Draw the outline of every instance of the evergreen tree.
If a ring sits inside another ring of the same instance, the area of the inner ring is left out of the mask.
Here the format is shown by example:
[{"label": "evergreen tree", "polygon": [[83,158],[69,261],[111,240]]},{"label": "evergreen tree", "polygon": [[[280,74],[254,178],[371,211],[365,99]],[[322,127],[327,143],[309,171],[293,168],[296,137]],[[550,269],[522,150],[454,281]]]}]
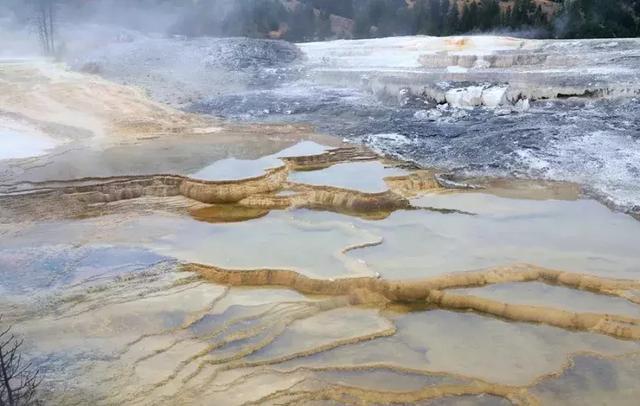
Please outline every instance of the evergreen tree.
[{"label": "evergreen tree", "polygon": [[370,34],[370,30],[372,25],[369,16],[369,12],[357,12],[355,17],[354,26],[354,38],[368,38]]},{"label": "evergreen tree", "polygon": [[528,26],[533,25],[530,18],[535,8],[535,6],[532,0],[515,0],[511,18],[511,28],[517,28],[523,26]]},{"label": "evergreen tree", "polygon": [[556,36],[568,38],[627,37],[640,35],[638,15],[635,11],[639,8],[637,0],[609,0],[605,1],[589,0],[565,0],[558,19],[562,24],[556,24]]},{"label": "evergreen tree", "polygon": [[510,26],[513,17],[512,16],[512,7],[510,6],[509,5],[501,15],[501,20],[500,24],[503,28],[504,27]]},{"label": "evergreen tree", "polygon": [[315,14],[312,6],[308,4],[301,4],[289,15],[287,24],[289,28],[288,32],[286,34],[285,39],[295,42],[300,42],[314,39],[316,34],[315,29]]},{"label": "evergreen tree", "polygon": [[479,24],[480,29],[484,30],[488,30],[497,27],[500,23],[500,7],[497,0],[481,0],[480,7],[480,14],[478,18]]},{"label": "evergreen tree", "polygon": [[413,9],[410,9],[406,7],[399,7],[396,11],[395,22],[395,26],[394,31],[396,35],[416,35],[418,32],[417,23],[417,19],[416,14]]},{"label": "evergreen tree", "polygon": [[545,25],[547,21],[544,13],[541,6],[539,5],[538,5],[535,10],[533,14],[532,21],[533,19],[533,25],[540,26],[541,26]]},{"label": "evergreen tree", "polygon": [[424,33],[430,35],[440,35],[442,32],[442,28],[444,17],[441,13],[440,3],[439,0],[430,0],[428,3],[426,25]]},{"label": "evergreen tree", "polygon": [[455,1],[450,4],[449,10],[447,16],[447,20],[444,34],[449,35],[459,32],[460,26],[460,15],[458,6]]},{"label": "evergreen tree", "polygon": [[460,21],[459,28],[460,32],[467,32],[472,28],[473,20],[471,17],[471,12],[469,4],[465,4],[462,10],[462,15],[460,19]]},{"label": "evergreen tree", "polygon": [[315,8],[322,11],[347,18],[354,18],[354,5],[353,0],[312,0],[311,5]]},{"label": "evergreen tree", "polygon": [[[629,37],[640,36],[640,0],[553,0],[561,5],[557,13],[552,14],[536,0],[416,0],[415,4],[404,0],[300,0],[288,2],[281,0],[141,0],[134,2],[130,0],[107,0],[120,8],[136,10],[142,7],[168,7],[182,18],[171,27],[170,33],[194,36],[234,36],[267,37],[270,31],[281,30],[285,39],[293,41],[332,38],[331,25],[331,15],[354,19],[354,37],[359,38],[414,34],[443,35],[479,31],[489,31],[499,27],[518,29],[525,27],[553,27],[553,34],[557,37],[575,38],[592,37]],[[21,9],[20,5],[28,1],[34,4],[60,4],[66,18],[79,20],[95,11],[103,0],[0,0],[0,8]],[[48,44],[49,30],[46,26],[40,31]],[[21,16],[22,21],[31,20],[33,16]]]},{"label": "evergreen tree", "polygon": [[439,13],[441,17],[440,26],[440,35],[446,35],[447,27],[447,19],[449,11],[451,4],[450,0],[440,0],[439,5],[440,5],[440,9]]},{"label": "evergreen tree", "polygon": [[325,11],[320,11],[319,15],[317,16],[315,25],[316,29],[315,31],[318,39],[322,40],[326,40],[332,36],[331,27],[330,14]]},{"label": "evergreen tree", "polygon": [[460,32],[470,32],[477,28],[478,24],[478,16],[479,8],[477,2],[473,2],[470,4],[465,4],[462,14],[460,25]]},{"label": "evergreen tree", "polygon": [[470,12],[471,16],[470,19],[471,25],[470,30],[475,30],[478,26],[479,7],[477,2],[473,1],[470,6]]}]

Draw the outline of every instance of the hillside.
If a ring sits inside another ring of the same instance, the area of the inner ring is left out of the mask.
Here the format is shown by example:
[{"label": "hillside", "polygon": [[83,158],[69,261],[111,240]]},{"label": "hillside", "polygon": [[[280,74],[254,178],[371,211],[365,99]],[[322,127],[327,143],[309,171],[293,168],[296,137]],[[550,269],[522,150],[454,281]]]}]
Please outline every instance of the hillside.
[{"label": "hillside", "polygon": [[526,29],[538,36],[562,38],[601,37],[631,37],[640,35],[640,0],[595,1],[591,0],[345,0],[277,0],[285,12],[272,15],[269,24],[275,28],[267,32],[267,36],[299,41],[339,38],[365,38],[420,34],[435,35],[451,35],[475,32],[515,30]]},{"label": "hillside", "polygon": [[[54,0],[58,6],[60,19],[68,26],[90,21],[124,26],[138,31],[175,34],[191,37],[209,36],[216,37],[243,36],[247,37],[281,39],[293,42],[304,42],[348,38],[374,38],[407,35],[423,35],[442,36],[474,33],[517,32],[540,38],[615,38],[640,36],[640,0],[234,0],[196,0],[187,2],[176,0],[147,0],[136,2],[121,0]],[[24,13],[14,13],[21,18],[19,24],[30,25],[34,17],[26,12],[25,3],[17,0],[7,0],[1,7],[16,8]]]}]

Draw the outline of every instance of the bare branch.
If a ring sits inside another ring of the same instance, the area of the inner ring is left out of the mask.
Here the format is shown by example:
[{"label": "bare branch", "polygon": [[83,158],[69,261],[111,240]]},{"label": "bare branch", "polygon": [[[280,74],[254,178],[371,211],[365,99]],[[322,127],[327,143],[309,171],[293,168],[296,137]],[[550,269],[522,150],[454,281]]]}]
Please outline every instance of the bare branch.
[{"label": "bare branch", "polygon": [[33,23],[36,27],[43,52],[47,55],[51,55],[55,54],[56,48],[55,50],[56,42],[55,43],[56,4],[57,0],[30,0],[33,8]]},{"label": "bare branch", "polygon": [[8,337],[11,327],[8,327],[0,333],[0,337],[4,339],[0,343],[0,406],[28,406],[37,404],[36,395],[37,389],[42,381],[38,370],[33,368],[33,364],[23,362],[23,358],[20,350],[25,340],[19,339],[13,334]]}]

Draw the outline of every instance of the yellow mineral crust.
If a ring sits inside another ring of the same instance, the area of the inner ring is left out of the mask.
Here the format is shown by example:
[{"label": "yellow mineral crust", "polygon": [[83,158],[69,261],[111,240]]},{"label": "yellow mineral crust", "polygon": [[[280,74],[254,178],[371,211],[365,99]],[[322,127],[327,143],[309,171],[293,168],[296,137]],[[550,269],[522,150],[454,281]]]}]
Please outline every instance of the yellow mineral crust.
[{"label": "yellow mineral crust", "polygon": [[[283,166],[268,170],[261,176],[245,179],[225,181],[211,181],[176,175],[122,176],[107,178],[86,178],[67,181],[32,182],[0,185],[0,191],[5,195],[0,197],[7,208],[13,206],[25,213],[29,212],[30,200],[35,206],[48,198],[67,200],[66,207],[86,204],[107,203],[149,196],[162,197],[182,196],[204,204],[238,204],[235,211],[258,209],[263,210],[280,210],[290,208],[303,208],[320,209],[373,219],[382,219],[387,217],[394,211],[404,209],[412,209],[410,202],[400,194],[390,190],[379,193],[368,193],[334,187],[309,185],[287,182],[291,167],[283,164]],[[284,190],[291,193],[283,197],[275,193]],[[427,182],[425,175],[416,175],[422,183]],[[403,185],[403,194],[408,194],[409,186]],[[82,211],[84,207],[80,207],[75,211]],[[401,182],[398,177],[394,182]],[[34,213],[39,210],[32,208]],[[225,220],[219,217],[218,221]]]},{"label": "yellow mineral crust", "polygon": [[264,175],[259,177],[237,181],[210,181],[198,180],[187,178],[183,179],[180,186],[180,194],[203,203],[236,203],[247,197],[252,195],[277,191],[281,189],[288,175],[288,171],[285,166],[270,170]]},{"label": "yellow mineral crust", "polygon": [[385,178],[385,181],[392,191],[406,197],[414,197],[423,193],[436,191],[445,189],[440,184],[437,179],[434,171],[421,170],[412,173],[406,176],[389,177]]},{"label": "yellow mineral crust", "polygon": [[378,157],[362,147],[344,147],[330,150],[323,154],[295,157],[283,157],[282,159],[292,171],[307,171],[323,169],[339,163],[374,160],[378,159]]},{"label": "yellow mineral crust", "polygon": [[390,281],[374,278],[349,278],[334,280],[313,279],[293,271],[279,270],[261,270],[231,271],[211,266],[195,264],[185,264],[182,269],[199,273],[205,278],[219,284],[235,286],[284,286],[305,294],[347,296],[352,304],[378,304],[388,302],[421,302],[446,309],[459,310],[469,310],[515,321],[539,323],[567,329],[594,332],[624,339],[640,340],[640,319],[615,315],[571,312],[547,307],[510,304],[473,296],[452,294],[442,290],[448,289],[481,286],[489,284],[512,282],[529,282],[536,281],[553,284],[561,284],[569,288],[587,290],[595,293],[630,298],[634,290],[640,288],[640,282],[605,278],[580,274],[550,270],[529,265],[518,265],[473,272],[461,272],[422,280]]},{"label": "yellow mineral crust", "polygon": [[184,113],[150,100],[141,89],[116,84],[95,76],[73,72],[60,65],[45,63],[29,62],[27,63],[3,64],[0,68],[0,111],[12,112],[29,119],[47,121],[88,130],[99,137],[138,137],[146,135],[159,135],[189,132],[196,132],[212,126],[212,121],[193,114]]},{"label": "yellow mineral crust", "polygon": [[388,216],[394,211],[402,209],[410,209],[411,205],[409,201],[393,192],[389,191],[378,193],[367,193],[333,187],[323,186],[315,186],[300,184],[291,184],[287,185],[289,189],[298,193],[291,197],[291,207],[301,207],[341,212],[346,214],[359,215],[363,217],[380,219]]},{"label": "yellow mineral crust", "polygon": [[491,395],[504,398],[517,405],[528,406],[539,406],[538,400],[524,389],[488,383],[475,382],[468,385],[446,385],[423,388],[417,391],[401,393],[395,393],[366,390],[354,387],[339,385],[332,385],[316,390],[297,390],[293,388],[287,391],[275,393],[250,404],[255,405],[277,400],[285,395],[288,397],[296,395],[294,403],[287,402],[283,403],[279,402],[276,404],[299,404],[314,401],[334,401],[343,404],[410,404],[423,401],[427,401],[451,397],[475,395]]}]

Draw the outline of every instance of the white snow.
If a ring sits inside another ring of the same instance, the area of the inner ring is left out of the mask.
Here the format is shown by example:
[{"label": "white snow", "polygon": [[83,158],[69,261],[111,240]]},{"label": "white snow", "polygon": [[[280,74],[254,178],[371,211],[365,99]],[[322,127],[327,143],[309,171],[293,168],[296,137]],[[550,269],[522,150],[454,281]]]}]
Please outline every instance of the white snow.
[{"label": "white snow", "polygon": [[530,103],[528,99],[520,99],[516,104],[516,109],[522,112],[525,112],[529,110],[530,108]]},{"label": "white snow", "polygon": [[445,96],[448,104],[455,108],[469,109],[480,106],[484,106],[492,108],[498,107],[506,102],[506,93],[508,88],[505,86],[495,86],[491,87],[481,86],[471,86],[469,87],[452,89],[446,92]]},{"label": "white snow", "polygon": [[506,103],[506,93],[508,88],[506,87],[494,86],[496,87],[492,87],[484,89],[482,93],[482,105],[487,107],[494,108]]},{"label": "white snow", "polygon": [[420,110],[415,113],[414,116],[415,119],[421,120],[436,121],[443,116],[443,114],[441,110],[435,109],[431,109],[433,110]]},{"label": "white snow", "polygon": [[603,194],[613,203],[620,206],[631,206],[638,205],[638,192],[640,188],[640,140],[611,131],[596,131],[579,138],[561,139],[552,145],[553,158],[556,162],[548,170],[546,174],[549,178],[564,179],[588,185],[593,189]]},{"label": "white snow", "polygon": [[640,141],[630,136],[625,136],[614,131],[595,131],[580,137],[563,137],[550,144],[548,150],[540,150],[522,149],[515,152],[522,166],[530,169],[532,176],[556,180],[561,180],[575,182],[585,185],[590,190],[595,191],[613,204],[620,207],[633,207],[638,205],[638,193],[640,186]]},{"label": "white snow", "polygon": [[411,142],[411,140],[405,136],[401,134],[397,133],[381,133],[377,134],[371,134],[368,136],[370,139],[390,141],[396,144],[406,144]]},{"label": "white snow", "polygon": [[446,92],[446,100],[449,105],[456,108],[471,108],[482,105],[483,86],[471,86],[470,87],[464,88],[453,89]]}]

